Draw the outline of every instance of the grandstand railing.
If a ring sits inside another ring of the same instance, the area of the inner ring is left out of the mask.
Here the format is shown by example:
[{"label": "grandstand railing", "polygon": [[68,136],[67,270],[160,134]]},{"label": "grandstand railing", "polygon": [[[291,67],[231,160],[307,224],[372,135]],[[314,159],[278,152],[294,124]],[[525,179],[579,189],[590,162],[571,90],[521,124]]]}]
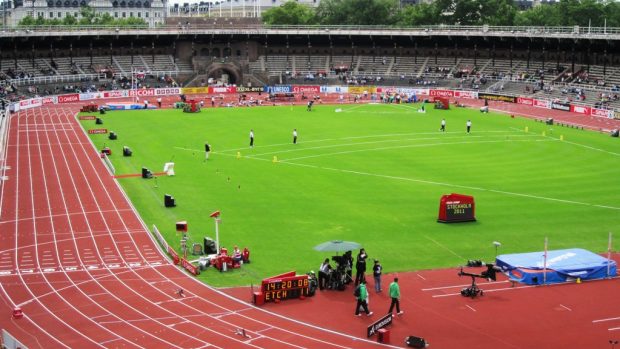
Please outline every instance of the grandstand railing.
[{"label": "grandstand railing", "polygon": [[588,38],[594,38],[616,40],[620,38],[620,27],[590,27],[572,26],[556,27],[534,26],[487,26],[436,25],[430,26],[408,27],[343,25],[334,26],[318,25],[271,25],[221,22],[223,23],[191,24],[191,26],[161,25],[150,28],[145,26],[125,26],[121,27],[111,26],[26,26],[13,28],[4,32],[3,36],[8,37],[75,36],[94,35],[135,35],[137,31],[143,34],[163,35],[170,34],[239,34],[312,34],[317,35],[334,34],[367,35],[370,31],[374,35],[417,36],[466,36],[475,35],[517,37]]},{"label": "grandstand railing", "polygon": [[104,79],[106,78],[105,74],[72,74],[70,75],[61,75],[41,76],[37,76],[29,78],[13,79],[1,80],[0,85],[4,86],[9,85],[19,86],[30,85],[36,85],[71,82],[90,81],[100,79]]}]

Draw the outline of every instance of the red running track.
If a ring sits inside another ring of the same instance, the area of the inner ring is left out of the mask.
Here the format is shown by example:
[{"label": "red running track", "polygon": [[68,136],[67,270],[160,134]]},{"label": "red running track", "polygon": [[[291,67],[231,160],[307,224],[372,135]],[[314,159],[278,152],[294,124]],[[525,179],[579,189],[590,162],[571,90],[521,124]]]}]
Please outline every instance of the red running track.
[{"label": "red running track", "polygon": [[[109,173],[75,117],[78,106],[57,106],[25,110],[11,116],[8,125],[8,140],[1,173],[9,178],[1,181],[0,194],[0,325],[29,348],[363,348],[379,347],[376,343],[285,318],[239,301],[197,281],[176,267],[163,255],[119,186]],[[11,317],[12,309],[17,306],[23,309],[24,317],[16,320]],[[239,328],[246,329],[247,338],[236,334]],[[182,298],[177,293],[178,289],[185,290]]]}]

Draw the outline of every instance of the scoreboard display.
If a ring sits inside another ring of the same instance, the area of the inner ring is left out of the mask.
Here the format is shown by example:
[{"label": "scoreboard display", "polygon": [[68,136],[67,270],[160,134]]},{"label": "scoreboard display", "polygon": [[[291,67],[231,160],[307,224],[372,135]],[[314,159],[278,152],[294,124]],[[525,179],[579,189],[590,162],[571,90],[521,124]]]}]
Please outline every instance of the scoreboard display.
[{"label": "scoreboard display", "polygon": [[276,302],[282,300],[311,296],[315,293],[311,289],[310,281],[308,275],[298,275],[294,272],[290,272],[265,279],[261,283],[261,291],[255,294],[255,296],[261,299],[255,299],[255,304],[266,302]]},{"label": "scoreboard display", "polygon": [[475,204],[473,196],[452,193],[454,194],[443,195],[440,202],[438,222],[448,223],[455,222],[460,222],[475,221]]}]

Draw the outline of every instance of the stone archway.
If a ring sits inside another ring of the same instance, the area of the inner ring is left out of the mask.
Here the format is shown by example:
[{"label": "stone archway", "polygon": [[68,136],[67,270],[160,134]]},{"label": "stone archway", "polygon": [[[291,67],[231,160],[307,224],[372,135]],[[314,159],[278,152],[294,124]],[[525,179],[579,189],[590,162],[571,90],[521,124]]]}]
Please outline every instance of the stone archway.
[{"label": "stone archway", "polygon": [[224,74],[228,75],[228,84],[236,84],[238,85],[242,83],[242,73],[240,68],[233,64],[229,63],[213,63],[207,68],[206,73],[208,78],[212,78],[219,81]]}]

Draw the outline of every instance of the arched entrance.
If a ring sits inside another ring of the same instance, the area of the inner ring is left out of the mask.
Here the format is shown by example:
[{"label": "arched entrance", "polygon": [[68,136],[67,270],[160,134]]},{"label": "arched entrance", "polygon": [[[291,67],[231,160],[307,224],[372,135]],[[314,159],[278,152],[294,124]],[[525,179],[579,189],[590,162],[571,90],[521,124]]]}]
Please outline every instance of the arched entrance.
[{"label": "arched entrance", "polygon": [[242,74],[240,69],[236,65],[228,63],[212,63],[207,69],[207,77],[219,81],[229,84],[242,84]]}]

